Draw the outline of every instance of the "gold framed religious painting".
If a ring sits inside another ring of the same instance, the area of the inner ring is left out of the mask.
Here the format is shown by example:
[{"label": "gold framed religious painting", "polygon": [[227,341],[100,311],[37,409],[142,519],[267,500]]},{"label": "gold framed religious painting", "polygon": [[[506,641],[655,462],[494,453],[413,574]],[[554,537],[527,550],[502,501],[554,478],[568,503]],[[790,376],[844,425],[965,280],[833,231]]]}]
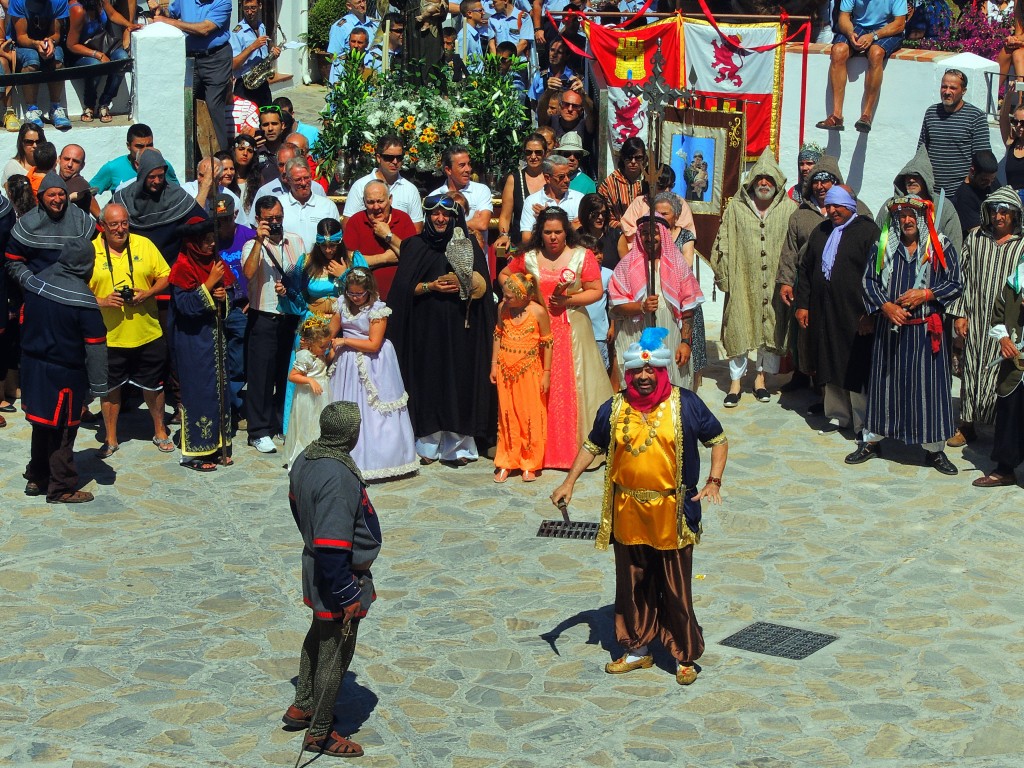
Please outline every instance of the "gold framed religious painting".
[{"label": "gold framed religious painting", "polygon": [[737,191],[744,158],[746,142],[744,114],[740,112],[709,110],[667,108],[665,112],[660,141],[660,163],[672,166],[676,178],[674,192],[685,199],[694,215],[697,226],[697,249],[702,253],[708,253],[717,233],[720,216],[726,204]]}]

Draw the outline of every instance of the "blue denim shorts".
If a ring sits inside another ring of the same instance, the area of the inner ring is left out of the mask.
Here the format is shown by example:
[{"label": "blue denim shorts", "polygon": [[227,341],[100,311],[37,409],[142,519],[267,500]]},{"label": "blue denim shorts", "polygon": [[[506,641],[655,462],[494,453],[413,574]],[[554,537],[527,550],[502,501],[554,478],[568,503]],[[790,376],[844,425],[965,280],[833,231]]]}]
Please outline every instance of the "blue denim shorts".
[{"label": "blue denim shorts", "polygon": [[19,47],[16,49],[17,61],[17,67],[20,72],[26,67],[30,67],[36,69],[50,69],[54,67],[56,63],[63,63],[64,59],[64,52],[62,46],[55,46],[54,55],[49,59],[41,62],[39,52],[34,48],[25,48]]},{"label": "blue denim shorts", "polygon": [[[871,44],[882,48],[886,59],[902,47],[903,35],[890,37],[882,37],[877,41]],[[833,38],[832,45],[843,43],[850,44],[850,39],[842,33],[836,32]],[[854,34],[858,36],[875,31],[857,26],[854,26]],[[855,51],[851,44],[851,55],[866,55],[867,52]]]}]

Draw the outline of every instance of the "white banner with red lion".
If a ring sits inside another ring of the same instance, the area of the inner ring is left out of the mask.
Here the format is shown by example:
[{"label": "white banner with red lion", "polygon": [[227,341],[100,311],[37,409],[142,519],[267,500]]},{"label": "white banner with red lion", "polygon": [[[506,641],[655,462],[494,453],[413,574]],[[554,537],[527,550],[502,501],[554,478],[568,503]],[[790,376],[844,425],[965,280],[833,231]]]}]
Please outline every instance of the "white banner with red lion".
[{"label": "white banner with red lion", "polygon": [[[729,100],[742,100],[747,120],[747,156],[755,159],[767,145],[778,154],[779,113],[781,106],[781,83],[785,47],[777,45],[783,40],[784,28],[778,23],[747,24],[741,25],[718,24],[718,31],[706,21],[687,18],[683,24],[683,64],[681,70],[683,82],[702,96]],[[775,46],[769,50],[754,51],[750,49],[764,48]]]}]

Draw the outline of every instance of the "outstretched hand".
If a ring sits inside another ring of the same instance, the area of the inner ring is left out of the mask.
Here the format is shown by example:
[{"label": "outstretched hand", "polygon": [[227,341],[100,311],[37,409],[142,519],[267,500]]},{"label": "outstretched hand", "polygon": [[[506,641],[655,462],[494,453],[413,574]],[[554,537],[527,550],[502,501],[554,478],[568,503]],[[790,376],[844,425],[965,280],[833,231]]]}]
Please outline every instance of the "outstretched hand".
[{"label": "outstretched hand", "polygon": [[722,502],[720,491],[720,487],[714,483],[707,483],[702,490],[692,497],[692,501],[697,502],[706,499],[716,504],[721,504]]}]

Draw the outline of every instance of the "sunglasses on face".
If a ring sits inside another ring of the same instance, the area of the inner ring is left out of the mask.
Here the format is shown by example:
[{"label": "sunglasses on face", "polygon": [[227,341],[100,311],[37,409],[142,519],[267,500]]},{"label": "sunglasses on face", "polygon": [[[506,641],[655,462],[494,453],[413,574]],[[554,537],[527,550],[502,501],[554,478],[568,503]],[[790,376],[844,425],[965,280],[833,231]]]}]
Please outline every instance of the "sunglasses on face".
[{"label": "sunglasses on face", "polygon": [[399,154],[380,154],[379,156],[382,161],[391,163],[394,162],[401,162],[404,157],[404,152]]},{"label": "sunglasses on face", "polygon": [[524,154],[530,156],[544,156],[544,150],[525,149]]},{"label": "sunglasses on face", "polygon": [[1010,125],[1019,126],[1024,125],[1024,119],[1018,119],[1010,118],[1009,121]]},{"label": "sunglasses on face", "polygon": [[995,204],[990,204],[986,206],[990,212],[995,213],[1010,213],[1014,211],[1013,207],[1007,204],[1001,203]]},{"label": "sunglasses on face", "polygon": [[570,102],[562,101],[562,108],[565,109],[578,110],[582,108],[582,104],[578,104]]},{"label": "sunglasses on face", "polygon": [[644,155],[634,155],[630,156],[627,156],[626,159],[627,162],[636,162],[638,163],[644,161]]},{"label": "sunglasses on face", "polygon": [[41,142],[37,139],[24,139],[23,144],[27,146],[36,146]]},{"label": "sunglasses on face", "polygon": [[369,294],[367,290],[360,291],[346,290],[346,296],[353,298],[360,298],[364,297]]}]

